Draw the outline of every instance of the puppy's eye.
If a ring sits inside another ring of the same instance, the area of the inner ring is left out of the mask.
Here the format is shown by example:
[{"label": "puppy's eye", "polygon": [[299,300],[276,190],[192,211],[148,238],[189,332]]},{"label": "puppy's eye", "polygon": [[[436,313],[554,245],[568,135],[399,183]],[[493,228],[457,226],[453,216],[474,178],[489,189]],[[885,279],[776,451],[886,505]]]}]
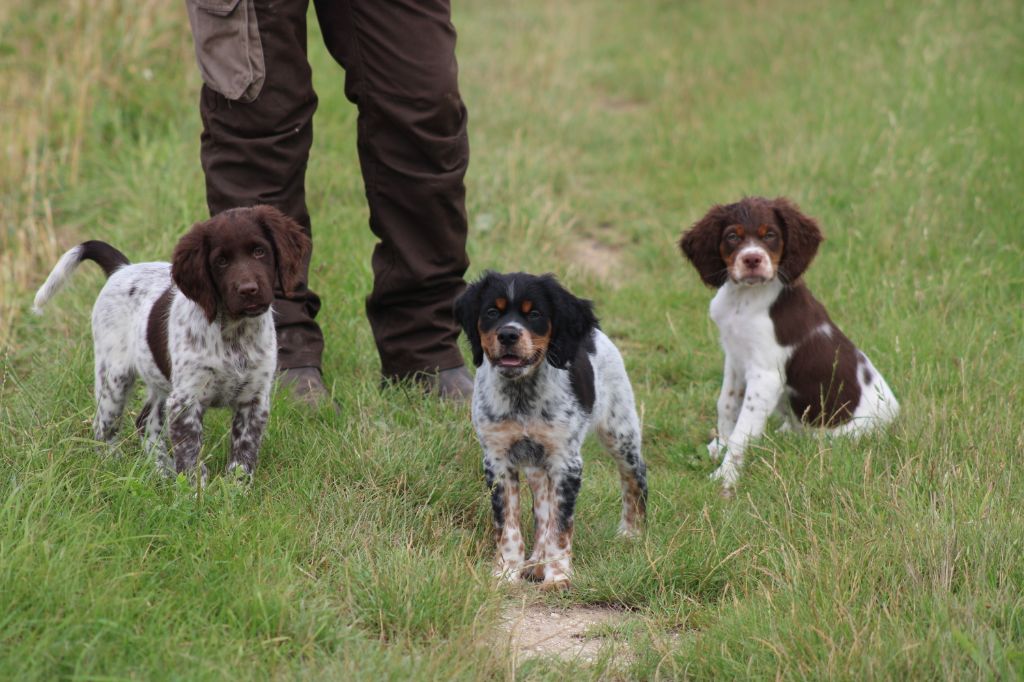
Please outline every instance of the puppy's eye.
[{"label": "puppy's eye", "polygon": [[536,320],[541,318],[541,313],[537,310],[530,310],[526,317],[530,320]]},{"label": "puppy's eye", "polygon": [[224,255],[216,257],[214,264],[218,267],[223,268],[228,265],[228,260]]},{"label": "puppy's eye", "polygon": [[772,240],[777,238],[778,234],[774,231],[770,231],[765,232],[764,239],[767,240]]},{"label": "puppy's eye", "polygon": [[735,233],[727,235],[726,240],[727,244],[732,245],[737,245],[740,241],[740,237]]},{"label": "puppy's eye", "polygon": [[496,320],[500,315],[500,311],[496,308],[491,307],[485,313],[485,318],[489,320]]},{"label": "puppy's eye", "polygon": [[265,249],[257,245],[253,250],[252,255],[256,258],[263,258],[266,254]]}]

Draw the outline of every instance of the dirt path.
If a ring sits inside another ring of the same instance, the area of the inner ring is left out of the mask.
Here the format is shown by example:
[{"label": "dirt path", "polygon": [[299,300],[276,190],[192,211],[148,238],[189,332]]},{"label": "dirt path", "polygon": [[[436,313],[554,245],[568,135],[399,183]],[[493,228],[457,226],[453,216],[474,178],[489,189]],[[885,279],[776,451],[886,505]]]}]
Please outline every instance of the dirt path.
[{"label": "dirt path", "polygon": [[631,617],[628,612],[607,607],[589,606],[580,606],[564,609],[544,604],[513,603],[508,606],[501,618],[497,638],[501,645],[509,645],[516,653],[517,658],[527,658],[553,656],[568,659],[578,659],[588,662],[595,661],[604,646],[612,646],[624,651],[627,645],[614,639],[613,628],[599,626],[614,626],[628,621]]}]

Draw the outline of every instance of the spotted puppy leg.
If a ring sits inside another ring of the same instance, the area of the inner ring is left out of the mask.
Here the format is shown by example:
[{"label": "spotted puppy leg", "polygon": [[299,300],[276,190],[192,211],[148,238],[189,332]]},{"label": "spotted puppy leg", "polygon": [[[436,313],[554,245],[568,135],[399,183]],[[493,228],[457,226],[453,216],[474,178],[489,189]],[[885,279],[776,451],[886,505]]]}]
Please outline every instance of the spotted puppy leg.
[{"label": "spotted puppy leg", "polygon": [[[197,461],[201,450],[202,440],[202,427],[203,409],[194,400],[186,396],[172,393],[167,402],[172,447],[176,472],[188,475],[195,482]],[[199,463],[198,482],[200,486],[205,486],[207,475],[205,463]]]},{"label": "spotted puppy leg", "polygon": [[235,410],[232,426],[231,458],[227,466],[227,473],[235,475],[239,480],[249,482],[256,467],[260,445],[269,415],[269,407],[266,400],[257,398],[250,402],[239,406]]},{"label": "spotted puppy leg", "polygon": [[633,418],[615,426],[607,425],[599,428],[598,434],[602,443],[615,460],[619,471],[622,496],[622,509],[618,533],[624,537],[635,537],[639,535],[645,518],[648,492],[647,483],[647,468],[641,454],[641,437],[638,419]]},{"label": "spotted puppy leg", "polygon": [[709,456],[714,460],[720,459],[725,450],[725,446],[736,425],[744,398],[745,385],[742,375],[727,357],[724,370],[723,383],[717,403],[717,434],[707,446]]},{"label": "spotted puppy leg", "polygon": [[572,540],[574,528],[574,510],[582,479],[582,458],[577,452],[572,454],[556,455],[549,460],[548,472],[549,484],[554,493],[553,519],[545,538],[544,554],[543,587],[547,589],[565,589],[569,587],[572,571],[571,566]]},{"label": "spotted puppy leg", "polygon": [[520,496],[518,471],[504,458],[491,459],[485,456],[484,464],[486,481],[491,493],[491,499],[497,548],[494,575],[509,581],[516,581],[519,577],[519,571],[525,557],[525,544],[520,525]]},{"label": "spotted puppy leg", "polygon": [[125,365],[103,361],[97,363],[95,371],[95,388],[96,412],[93,422],[94,437],[99,441],[109,444],[113,442],[119,428],[127,399],[136,378],[134,371]]},{"label": "spotted puppy leg", "polygon": [[550,541],[549,537],[554,531],[554,491],[551,485],[551,481],[545,469],[537,467],[525,467],[525,474],[531,490],[534,521],[534,543],[532,552],[522,571],[522,578],[539,582],[544,579],[544,566],[547,559],[546,550]]},{"label": "spotted puppy leg", "polygon": [[731,491],[737,481],[743,462],[745,452],[750,442],[763,434],[769,417],[783,394],[784,387],[781,378],[772,372],[758,371],[747,383],[747,387],[738,419],[728,439],[725,455],[719,468],[709,476],[714,480],[721,480],[726,491]]},{"label": "spotted puppy leg", "polygon": [[142,409],[136,420],[136,429],[141,433],[143,449],[147,456],[151,458],[156,467],[158,473],[166,477],[174,476],[174,464],[167,450],[167,445],[164,435],[166,416],[166,397],[150,390]]}]

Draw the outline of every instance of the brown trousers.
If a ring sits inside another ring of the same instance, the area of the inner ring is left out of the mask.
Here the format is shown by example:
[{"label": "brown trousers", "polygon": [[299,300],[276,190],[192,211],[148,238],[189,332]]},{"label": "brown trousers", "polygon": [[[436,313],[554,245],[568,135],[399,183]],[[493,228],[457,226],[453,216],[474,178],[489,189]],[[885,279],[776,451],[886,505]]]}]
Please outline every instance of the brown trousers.
[{"label": "brown trousers", "polygon": [[[467,267],[464,175],[468,165],[467,113],[459,94],[449,0],[313,0],[328,51],[345,70],[345,95],[358,106],[357,147],[370,213],[370,228],[379,239],[372,257],[374,284],[365,307],[386,378],[462,366],[451,302],[465,286],[463,276]],[[201,154],[211,215],[232,207],[263,203],[273,205],[311,229],[305,198],[305,171],[313,137],[312,120],[317,103],[307,59],[306,0],[187,0],[204,81],[199,105],[202,118]],[[305,286],[306,279],[295,295],[285,298],[279,290],[275,303],[280,369],[320,365],[324,338],[315,320],[321,298]],[[218,36],[231,31],[215,24],[228,15],[245,18],[247,11],[250,21],[227,47],[251,50],[242,60],[218,59]],[[209,85],[218,67],[228,72],[230,100]],[[215,27],[204,36],[202,24],[212,22]],[[245,90],[247,74],[254,82]]]}]

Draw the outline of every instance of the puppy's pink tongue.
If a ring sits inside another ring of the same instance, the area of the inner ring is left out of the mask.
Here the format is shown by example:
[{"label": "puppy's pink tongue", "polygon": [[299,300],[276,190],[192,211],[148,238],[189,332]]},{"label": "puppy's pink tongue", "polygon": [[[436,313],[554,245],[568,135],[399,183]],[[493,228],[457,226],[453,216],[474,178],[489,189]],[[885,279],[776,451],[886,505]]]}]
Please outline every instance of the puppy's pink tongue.
[{"label": "puppy's pink tongue", "polygon": [[500,358],[499,363],[502,366],[506,366],[511,367],[518,366],[522,363],[521,359],[516,356],[511,355],[507,355]]}]

